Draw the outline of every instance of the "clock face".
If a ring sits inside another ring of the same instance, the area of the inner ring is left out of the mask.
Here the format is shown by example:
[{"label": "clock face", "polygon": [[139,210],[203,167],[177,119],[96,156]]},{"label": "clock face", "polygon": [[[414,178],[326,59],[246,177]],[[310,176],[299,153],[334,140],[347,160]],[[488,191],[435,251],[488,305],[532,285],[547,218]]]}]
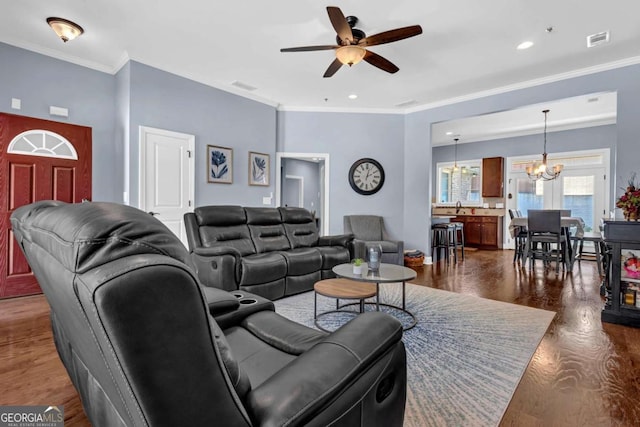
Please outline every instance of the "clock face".
[{"label": "clock face", "polygon": [[370,195],[378,192],[384,183],[385,177],[384,170],[381,164],[373,159],[365,158],[357,161],[351,166],[349,173],[349,182],[354,191],[364,195]]}]

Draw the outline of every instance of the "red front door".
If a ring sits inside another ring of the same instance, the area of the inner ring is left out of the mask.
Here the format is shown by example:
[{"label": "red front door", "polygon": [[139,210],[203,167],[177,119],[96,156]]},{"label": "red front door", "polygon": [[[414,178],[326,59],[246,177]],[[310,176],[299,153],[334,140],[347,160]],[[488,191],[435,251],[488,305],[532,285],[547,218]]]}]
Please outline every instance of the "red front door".
[{"label": "red front door", "polygon": [[[80,202],[84,199],[91,199],[91,128],[15,115],[0,113],[0,298],[12,297],[40,293],[41,291],[11,231],[10,218],[12,212],[18,207],[41,200],[58,200],[73,203]],[[23,135],[14,145],[14,153],[8,153],[9,146],[16,136]],[[77,155],[77,159],[73,159],[73,149]],[[71,144],[73,148],[69,149],[67,142]]]}]

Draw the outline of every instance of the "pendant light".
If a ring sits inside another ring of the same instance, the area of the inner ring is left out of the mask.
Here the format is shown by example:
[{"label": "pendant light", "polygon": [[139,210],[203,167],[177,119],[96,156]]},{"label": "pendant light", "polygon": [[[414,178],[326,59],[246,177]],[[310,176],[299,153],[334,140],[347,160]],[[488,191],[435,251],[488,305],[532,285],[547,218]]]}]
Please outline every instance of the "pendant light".
[{"label": "pendant light", "polygon": [[560,174],[563,168],[563,164],[557,164],[550,168],[547,159],[546,145],[547,139],[547,114],[551,111],[547,109],[542,111],[544,114],[544,147],[541,162],[536,162],[532,165],[526,166],[526,172],[529,178],[534,181],[542,180],[545,181],[555,180]]},{"label": "pendant light", "polygon": [[454,165],[453,170],[455,173],[458,169],[457,160],[457,149],[459,138],[455,137],[457,138],[454,138]]}]

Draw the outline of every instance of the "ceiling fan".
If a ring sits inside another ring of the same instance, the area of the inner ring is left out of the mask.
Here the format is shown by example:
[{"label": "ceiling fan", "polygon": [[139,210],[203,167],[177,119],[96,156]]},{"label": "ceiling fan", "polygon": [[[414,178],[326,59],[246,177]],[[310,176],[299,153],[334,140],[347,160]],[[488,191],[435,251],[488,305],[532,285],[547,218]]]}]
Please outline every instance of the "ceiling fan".
[{"label": "ceiling fan", "polygon": [[398,67],[383,57],[365,48],[367,47],[389,43],[412,37],[422,33],[422,28],[418,25],[408,26],[387,31],[367,37],[365,33],[354,27],[359,19],[353,15],[345,17],[339,7],[328,6],[327,10],[330,20],[337,34],[336,39],[337,45],[306,46],[280,49],[281,52],[296,52],[326,50],[336,50],[336,58],[325,71],[323,77],[331,77],[344,65],[351,66],[363,60],[376,67],[390,73],[398,72]]}]

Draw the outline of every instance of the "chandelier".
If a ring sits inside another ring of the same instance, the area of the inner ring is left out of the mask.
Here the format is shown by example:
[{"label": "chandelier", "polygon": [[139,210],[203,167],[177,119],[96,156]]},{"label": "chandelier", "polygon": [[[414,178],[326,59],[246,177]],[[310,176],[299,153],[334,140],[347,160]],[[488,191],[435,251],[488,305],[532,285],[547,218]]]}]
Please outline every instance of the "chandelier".
[{"label": "chandelier", "polygon": [[547,159],[546,145],[547,139],[547,114],[551,111],[547,109],[542,111],[544,114],[544,148],[541,162],[536,161],[534,164],[526,167],[526,172],[529,178],[535,181],[539,180],[548,181],[556,179],[560,174],[563,168],[563,164],[557,164],[550,168]]}]

